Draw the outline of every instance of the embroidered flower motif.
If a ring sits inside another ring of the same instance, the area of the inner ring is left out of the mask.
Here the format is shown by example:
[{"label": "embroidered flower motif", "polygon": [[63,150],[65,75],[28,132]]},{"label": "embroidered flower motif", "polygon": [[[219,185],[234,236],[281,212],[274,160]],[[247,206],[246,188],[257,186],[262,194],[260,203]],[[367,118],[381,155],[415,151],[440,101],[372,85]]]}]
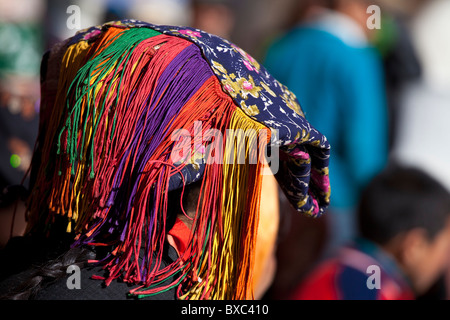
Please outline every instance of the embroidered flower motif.
[{"label": "embroidered flower motif", "polygon": [[242,84],[243,89],[249,91],[250,91],[254,88],[253,84],[248,81],[244,79],[243,83]]},{"label": "embroidered flower motif", "polygon": [[295,95],[283,85],[281,84],[280,84],[283,94],[281,97],[285,104],[296,113],[301,116],[304,117],[304,115]]},{"label": "embroidered flower motif", "polygon": [[232,98],[236,98],[238,94],[238,91],[235,90],[235,82],[228,78],[226,78],[221,81],[223,88]]},{"label": "embroidered flower motif", "polygon": [[258,73],[259,73],[260,68],[260,64],[250,55],[242,49],[238,47],[235,45],[231,44],[231,48],[232,46],[236,51],[240,53],[243,58],[243,62],[246,67],[249,71],[254,71]]},{"label": "embroidered flower motif", "polygon": [[227,91],[234,99],[237,95],[234,91],[233,86],[228,83],[223,83],[223,87],[225,91]]},{"label": "embroidered flower motif", "polygon": [[244,112],[249,116],[255,116],[259,114],[260,112],[257,106],[255,105],[247,106],[245,103],[245,101],[241,101],[240,104],[241,107]]},{"label": "embroidered flower motif", "polygon": [[300,148],[296,148],[291,154],[296,157],[303,160],[309,160],[310,158],[310,157],[308,153],[304,151],[299,149]]},{"label": "embroidered flower motif", "polygon": [[307,202],[309,198],[309,195],[305,195],[304,197],[300,199],[297,203],[297,207],[300,208],[302,208]]},{"label": "embroidered flower motif", "polygon": [[191,30],[189,29],[181,29],[183,30],[178,30],[178,32],[184,35],[190,36],[191,37],[200,38],[202,37],[200,32]]},{"label": "embroidered flower motif", "polygon": [[101,30],[97,29],[95,29],[90,32],[86,33],[83,38],[84,40],[88,40],[95,37],[100,34],[101,34]]},{"label": "embroidered flower motif", "polygon": [[248,95],[252,95],[255,99],[259,97],[259,92],[263,89],[259,86],[256,86],[254,82],[253,78],[250,74],[249,79],[241,78],[236,81],[239,87],[239,92],[240,96],[244,99],[247,99]]},{"label": "embroidered flower motif", "polygon": [[248,79],[244,78],[236,78],[236,74],[228,74],[227,70],[218,62],[212,61],[212,66],[215,73],[222,78],[221,82],[224,90],[232,97],[235,98],[239,95],[244,99],[247,99],[249,94],[257,99],[259,97],[259,93],[262,89],[261,87],[256,85],[252,76],[250,75]]},{"label": "embroidered flower motif", "polygon": [[133,24],[131,19],[130,23],[131,21],[131,24],[126,22],[127,21],[123,21],[117,20],[119,21],[112,21],[105,23],[102,25],[98,26],[98,28],[102,28],[104,26],[117,26],[124,27],[122,26],[132,27],[134,26],[134,22]]},{"label": "embroidered flower motif", "polygon": [[212,61],[212,66],[215,72],[215,73],[220,75],[222,74],[226,74],[228,73],[226,69],[219,63],[213,60]]},{"label": "embroidered flower motif", "polygon": [[243,62],[246,67],[249,71],[256,71],[258,72],[247,60],[243,60]]},{"label": "embroidered flower motif", "polygon": [[273,97],[276,97],[276,95],[270,87],[263,81],[260,82],[262,83],[260,83],[263,88]]},{"label": "embroidered flower motif", "polygon": [[330,188],[329,173],[328,168],[325,168],[321,170],[319,169],[315,169],[311,170],[311,178],[316,184],[320,189],[322,191],[328,193]]}]

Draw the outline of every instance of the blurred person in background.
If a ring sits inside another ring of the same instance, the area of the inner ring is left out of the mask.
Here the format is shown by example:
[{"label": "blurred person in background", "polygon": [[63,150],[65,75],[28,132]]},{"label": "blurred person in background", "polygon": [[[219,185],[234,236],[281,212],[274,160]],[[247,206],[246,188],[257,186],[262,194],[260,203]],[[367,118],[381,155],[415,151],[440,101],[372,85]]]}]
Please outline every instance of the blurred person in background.
[{"label": "blurred person in background", "polygon": [[[403,89],[411,83],[421,78],[422,70],[417,51],[413,43],[411,32],[408,23],[411,18],[414,14],[411,9],[394,7],[389,6],[387,1],[380,1],[381,11],[381,21],[380,28],[374,33],[371,41],[379,52],[382,59],[385,77],[385,83],[389,120],[389,152],[393,149],[398,128],[401,104],[401,98]],[[416,1],[411,1],[409,6],[413,6]]]},{"label": "blurred person in background", "polygon": [[419,166],[438,179],[445,185],[450,188],[450,169],[447,165],[450,161],[450,147],[446,144],[450,139],[450,130],[447,122],[450,117],[450,62],[448,58],[450,54],[450,22],[448,18],[450,11],[450,1],[429,1],[412,21],[411,26],[414,44],[417,50],[423,69],[423,74],[420,78],[406,86],[402,92],[399,127],[394,148],[391,155],[394,160],[410,165]]},{"label": "blurred person in background", "polygon": [[24,0],[14,3],[8,1],[0,0],[0,7],[0,136],[0,185],[1,189],[7,186],[20,183],[30,163],[37,133],[39,88],[39,74],[40,62],[43,51],[42,19],[46,4],[42,1],[30,1]]},{"label": "blurred person in background", "polygon": [[[62,40],[72,36],[77,32],[92,25],[97,25],[102,23],[106,12],[108,3],[120,3],[120,1],[100,0],[45,0],[46,4],[45,24],[45,28],[47,44],[47,48],[49,48],[54,44]],[[134,1],[128,0],[132,3]]]},{"label": "blurred person in background", "polygon": [[48,3],[47,8],[46,31],[49,39],[49,46],[59,41],[67,38],[73,36],[76,32],[94,25],[98,25],[110,21],[130,18],[145,21],[151,21],[156,24],[171,25],[187,25],[192,22],[190,0],[79,0],[45,0]]},{"label": "blurred person in background", "polygon": [[205,30],[212,34],[228,39],[231,39],[232,33],[234,26],[235,18],[233,8],[235,4],[235,0],[192,0],[193,15],[193,19],[192,23],[193,27],[203,30]]},{"label": "blurred person in background", "polygon": [[321,263],[291,295],[291,299],[310,300],[393,300],[414,299],[427,291],[449,266],[450,240],[450,193],[443,185],[422,170],[416,168],[392,165],[375,177],[363,192],[358,213],[360,237],[351,244],[342,247],[336,255]]},{"label": "blurred person in background", "polygon": [[192,12],[191,5],[189,0],[133,0],[126,11],[126,18],[135,19],[145,21],[150,21],[155,24],[170,25],[190,25],[192,22]]},{"label": "blurred person in background", "polygon": [[[40,61],[44,48],[43,19],[46,7],[44,1],[32,0],[9,1],[5,0],[0,0],[0,249],[11,234],[18,235],[22,233],[25,227],[23,215],[14,217],[12,213],[15,200],[25,196],[23,188],[11,186],[18,185],[23,181],[26,187],[28,180],[23,180],[30,163],[38,130],[39,96],[39,77]],[[11,221],[16,220],[15,228],[11,229]],[[6,199],[5,193],[10,194]]]},{"label": "blurred person in background", "polygon": [[[410,26],[413,43],[422,66],[422,76],[414,81],[403,87],[400,98],[398,130],[395,136],[394,146],[391,155],[394,160],[405,164],[420,167],[450,189],[450,169],[448,165],[450,161],[450,148],[448,144],[450,137],[450,129],[447,122],[450,117],[450,62],[449,58],[450,52],[450,22],[448,18],[450,14],[450,2],[437,0],[424,2],[422,6],[411,21]],[[433,290],[423,298],[450,298],[450,269],[445,278],[440,279]]]},{"label": "blurred person in background", "polygon": [[[321,258],[329,256],[339,247],[357,234],[355,211],[361,189],[385,166],[388,154],[388,117],[382,58],[370,42],[376,31],[367,29],[367,21],[370,15],[366,13],[368,7],[374,1],[344,0],[333,1],[303,1],[300,15],[295,26],[269,46],[264,65],[284,84],[288,86],[300,98],[300,102],[306,113],[328,137],[332,147],[333,158],[330,162],[330,182],[333,192],[326,228],[328,233]],[[316,224],[317,234],[323,234],[323,226]]]}]

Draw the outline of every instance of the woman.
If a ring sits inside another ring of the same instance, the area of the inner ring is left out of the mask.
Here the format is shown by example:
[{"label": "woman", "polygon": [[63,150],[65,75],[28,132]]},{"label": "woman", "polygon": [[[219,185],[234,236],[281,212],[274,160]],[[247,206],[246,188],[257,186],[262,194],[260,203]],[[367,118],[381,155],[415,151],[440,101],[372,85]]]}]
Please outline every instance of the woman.
[{"label": "woman", "polygon": [[[299,211],[314,217],[322,215],[329,202],[328,164],[329,145],[325,137],[306,120],[295,96],[243,50],[225,40],[197,29],[183,27],[159,26],[132,20],[125,20],[90,28],[55,46],[43,59],[41,117],[39,137],[31,172],[32,187],[27,202],[29,213],[27,234],[50,244],[40,246],[44,251],[69,252],[57,261],[93,266],[94,273],[80,273],[99,280],[91,292],[98,297],[119,297],[195,299],[246,299],[254,297],[255,252],[259,219],[261,187],[265,165],[269,167],[293,206]],[[70,298],[90,299],[86,290],[70,291]],[[62,297],[53,286],[41,298]],[[117,291],[105,289],[124,283],[132,286]],[[67,293],[67,286],[60,280],[60,289]]]}]

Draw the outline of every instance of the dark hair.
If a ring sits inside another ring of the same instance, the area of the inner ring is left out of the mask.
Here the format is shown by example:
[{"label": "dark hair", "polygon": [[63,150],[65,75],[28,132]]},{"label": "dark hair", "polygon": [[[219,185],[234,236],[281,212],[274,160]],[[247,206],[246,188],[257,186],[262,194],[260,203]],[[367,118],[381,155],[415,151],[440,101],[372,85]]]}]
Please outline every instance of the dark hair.
[{"label": "dark hair", "polygon": [[22,300],[33,299],[42,288],[62,278],[67,275],[66,271],[69,266],[75,265],[81,268],[85,267],[89,259],[94,259],[96,255],[92,248],[86,247],[74,247],[76,248],[71,248],[57,258],[46,263],[38,267],[32,269],[31,274],[26,280],[20,283],[6,294],[0,297],[1,300]]},{"label": "dark hair", "polygon": [[73,242],[74,234],[65,232],[66,220],[62,217],[57,216],[53,225],[56,226],[47,234],[35,234],[29,233],[23,236],[14,237],[10,239],[5,248],[0,251],[0,281],[7,281],[12,284],[7,293],[3,291],[0,300],[16,300],[33,299],[41,289],[66,275],[67,266],[76,265],[81,268],[90,259],[95,259],[95,253],[91,247],[86,247],[70,248],[71,243]]},{"label": "dark hair", "polygon": [[[93,260],[105,255],[108,247],[97,249],[87,246],[70,248],[74,235],[64,232],[66,221],[61,217],[56,217],[56,228],[52,228],[53,232],[49,238],[41,234],[35,234],[12,238],[5,249],[0,252],[0,281],[15,271],[13,276],[17,276],[18,272],[26,270],[30,267],[27,277],[4,295],[0,296],[0,300],[18,300],[33,299],[44,287],[68,275],[66,271],[68,266],[76,265],[82,268],[87,266],[87,260]],[[168,205],[168,220],[166,224],[167,231],[171,229],[177,216],[182,214],[180,202],[181,194],[181,188],[169,192]],[[183,196],[183,206],[186,212],[195,211],[201,184],[201,180],[186,186]]]},{"label": "dark hair", "polygon": [[450,212],[450,193],[438,182],[420,169],[404,167],[397,164],[392,164],[374,178],[365,189],[362,194],[358,212],[359,230],[362,236],[378,244],[383,245],[400,233],[419,227],[425,229],[430,240],[445,227]]}]

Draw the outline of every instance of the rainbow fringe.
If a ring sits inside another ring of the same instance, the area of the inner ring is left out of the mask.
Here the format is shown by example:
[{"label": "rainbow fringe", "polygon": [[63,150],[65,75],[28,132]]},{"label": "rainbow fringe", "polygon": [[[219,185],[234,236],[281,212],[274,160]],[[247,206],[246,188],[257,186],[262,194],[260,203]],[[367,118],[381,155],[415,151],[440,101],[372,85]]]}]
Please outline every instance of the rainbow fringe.
[{"label": "rainbow fringe", "polygon": [[[106,285],[121,276],[124,281],[138,285],[129,294],[145,297],[176,287],[179,299],[247,299],[253,297],[252,286],[253,255],[258,222],[262,164],[236,164],[241,151],[247,160],[262,152],[270,139],[270,131],[244,114],[227,94],[222,91],[220,83],[203,57],[197,46],[181,38],[165,35],[147,28],[129,28],[109,27],[93,41],[84,40],[62,48],[64,52],[61,62],[56,92],[42,96],[42,122],[37,155],[41,164],[28,203],[30,215],[30,231],[41,225],[48,229],[57,215],[67,217],[67,231],[76,233],[76,245],[113,246],[112,252],[101,261],[109,272],[105,281]],[[223,163],[207,164],[204,171],[194,227],[189,250],[175,262],[161,270],[162,248],[165,241],[169,184],[170,178],[180,172],[184,165],[175,166],[170,157],[175,142],[170,139],[173,132],[182,128],[194,133],[194,121],[202,121],[202,130],[217,129],[226,136],[226,129],[267,130],[268,141],[259,141],[255,135],[245,138],[259,144],[257,149],[233,148],[244,143],[243,139],[226,143],[220,152],[233,156]],[[169,278],[174,279],[169,284],[161,285]]]}]

